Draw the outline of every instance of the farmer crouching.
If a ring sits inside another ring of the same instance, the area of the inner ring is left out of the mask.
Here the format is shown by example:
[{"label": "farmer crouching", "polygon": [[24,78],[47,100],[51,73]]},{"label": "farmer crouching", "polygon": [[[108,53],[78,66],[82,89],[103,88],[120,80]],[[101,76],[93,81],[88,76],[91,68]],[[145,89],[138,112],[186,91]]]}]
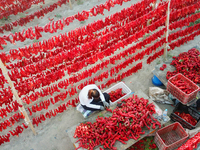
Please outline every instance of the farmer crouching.
[{"label": "farmer crouching", "polygon": [[79,94],[79,97],[80,103],[84,109],[94,111],[99,110],[103,110],[106,108],[104,107],[109,107],[110,103],[110,98],[109,94],[105,93],[102,93],[98,87],[94,84],[90,84],[92,85],[88,85],[83,88]]}]

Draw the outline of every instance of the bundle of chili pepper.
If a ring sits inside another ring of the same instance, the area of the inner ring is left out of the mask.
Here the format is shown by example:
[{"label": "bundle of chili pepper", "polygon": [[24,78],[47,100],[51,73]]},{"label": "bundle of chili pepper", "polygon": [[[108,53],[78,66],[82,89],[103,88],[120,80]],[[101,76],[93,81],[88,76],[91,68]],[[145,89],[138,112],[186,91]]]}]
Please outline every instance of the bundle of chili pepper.
[{"label": "bundle of chili pepper", "polygon": [[[86,62],[87,60],[87,63],[83,61],[77,63],[81,65],[76,65],[76,67],[78,66],[81,67],[81,68],[74,68],[75,66],[75,65],[67,67],[68,73],[69,75],[71,72],[72,71],[77,71],[82,68],[87,64],[88,63],[91,64],[90,59],[85,59]],[[20,93],[19,95],[28,93],[30,91],[34,89],[35,87],[39,87],[40,83],[39,84],[34,83],[33,86],[31,86],[26,84],[27,89],[22,91],[23,90],[19,87],[16,87],[17,89]],[[144,54],[147,53],[149,54],[151,52],[156,48],[161,45],[164,41],[164,39],[158,42],[154,45],[148,48],[145,52],[145,53],[143,52],[141,56],[136,55],[139,57],[139,59],[143,58]],[[104,52],[104,55],[100,55],[103,56],[107,56],[111,55],[112,52],[113,54],[113,50],[118,48],[120,47],[118,46],[123,47],[122,43],[118,42],[116,46],[111,48],[107,48]],[[23,72],[23,76],[27,76],[27,73],[35,73],[39,70],[35,70],[35,68],[33,72],[33,69],[34,65],[30,65],[30,66],[23,67],[24,70],[27,70],[25,71],[23,71],[21,67],[20,71]],[[51,67],[49,65],[51,60],[52,63],[52,59],[46,59],[47,60],[43,61],[43,65],[42,65],[39,63],[37,63],[38,68],[42,69],[39,71],[46,69],[45,64],[46,62],[47,67]],[[16,68],[13,73],[13,75],[9,74],[12,80],[16,80],[16,77],[18,77],[22,76],[22,72],[20,75],[19,72]],[[98,57],[97,56],[103,53],[101,51],[99,54],[94,57],[91,58],[93,62],[92,63],[96,62]],[[123,43],[127,44],[126,39],[125,40],[124,38]],[[162,20],[158,23],[162,23],[163,22],[163,18]],[[44,85],[49,84],[47,83],[41,83]],[[138,33],[138,36],[141,36],[141,33]],[[55,65],[55,63],[54,63],[50,65]],[[152,27],[153,24],[148,28]],[[57,59],[59,57],[56,57],[56,61]],[[132,37],[128,38],[131,39]],[[59,62],[56,63],[60,63],[60,60]],[[15,78],[13,77],[14,75],[15,77]],[[161,33],[163,32],[158,32]],[[135,34],[134,37],[136,36]],[[47,63],[48,61],[49,63]],[[142,34],[143,36],[143,33]],[[55,75],[54,76],[55,78]]]},{"label": "bundle of chili pepper", "polygon": [[[50,119],[51,117],[55,117],[56,115],[65,111],[66,109],[67,111],[67,106],[68,108],[70,104],[72,107],[76,107],[76,105],[79,101],[79,100],[77,97],[76,99],[68,100],[68,102],[66,103],[64,103],[60,105],[56,108],[52,110],[50,110],[44,114],[40,114],[40,116],[34,117],[33,117],[32,121],[33,125],[37,125],[38,127],[38,124],[42,123],[42,121],[44,121],[48,118]],[[44,105],[39,107],[36,104],[36,108],[35,106],[31,108],[33,109],[32,110],[33,112],[40,111],[44,108]],[[50,98],[52,104],[54,104],[58,102],[60,100],[56,101],[56,97],[54,102],[54,100]],[[32,114],[32,113],[29,107],[28,109],[30,113],[31,116]],[[48,109],[48,107],[49,106],[46,106],[47,108],[44,109]],[[51,102],[48,99],[49,103]]]},{"label": "bundle of chili pepper", "polygon": [[[99,11],[102,15],[103,13],[103,9],[107,9],[109,10],[111,6],[115,5],[115,2],[111,2],[109,1],[103,5],[101,5],[97,8],[94,8],[89,11],[90,12],[84,11],[80,14],[79,12],[78,14],[68,18],[64,19],[63,20],[63,24],[61,20],[58,20],[54,28],[54,21],[52,22],[52,29],[49,28],[51,28],[50,25],[51,23],[47,24],[44,29],[41,27],[39,27],[40,31],[43,31],[52,33],[57,31],[57,29],[61,29],[62,30],[64,25],[67,24],[68,26],[69,22],[73,22],[74,19],[78,19],[78,20],[82,21],[82,19],[88,19],[89,14],[92,14],[92,16],[96,16],[96,14],[97,13],[97,15]],[[173,22],[177,20],[190,14],[194,13],[197,8],[192,5],[198,6],[198,3],[187,3],[187,5],[188,7],[183,8],[181,8],[185,10],[173,11],[174,12],[170,14],[171,23],[173,20]],[[9,37],[4,36],[4,39],[9,41],[12,43],[17,39],[24,40],[26,39],[24,38],[22,39],[20,38],[23,37],[23,34],[19,33],[19,38],[15,38],[13,37],[13,41],[10,40]],[[153,20],[163,17],[165,14],[163,9],[161,17],[158,14],[159,13],[155,13],[157,14],[155,18]],[[40,33],[35,31],[35,34],[32,35],[37,37],[35,38],[39,38],[41,37]],[[141,4],[141,7],[145,7],[143,9],[147,7],[148,4],[146,5]],[[13,28],[8,25],[7,24],[6,28]],[[116,3],[118,4],[122,2],[117,1]],[[95,12],[96,12],[95,14],[94,12],[94,9],[98,9]],[[37,33],[39,33],[39,36],[37,36]],[[26,34],[25,34],[25,37],[28,35]],[[189,8],[190,5],[191,8]],[[13,23],[16,24],[16,23],[17,22]],[[2,45],[4,43],[3,41]],[[64,1],[60,2],[61,3]],[[152,3],[154,2],[153,0]],[[138,8],[140,8],[139,6]],[[181,15],[180,13],[181,11]],[[22,33],[24,33],[23,31]],[[12,35],[14,36],[16,35]],[[28,36],[27,38],[29,38]],[[32,38],[34,38],[33,36]],[[110,4],[111,3],[113,4]],[[30,17],[29,18],[30,20]]]},{"label": "bundle of chili pepper", "polygon": [[[122,35],[125,33],[118,32],[122,34],[119,35],[113,34],[115,32],[110,32],[108,36],[107,34],[109,33],[107,31],[105,35],[105,32],[103,35],[105,36],[101,36],[101,38],[95,38],[93,37],[95,41],[88,41],[88,39],[91,39],[91,36],[86,38],[87,41],[85,41],[81,40],[81,43],[84,42],[90,42],[88,44],[84,44],[81,49],[83,51],[81,54],[84,54],[89,51],[87,47],[89,46],[91,50],[92,50],[94,51],[95,50],[91,48],[94,47],[95,47],[99,44],[96,43],[102,44],[112,39],[113,40],[112,38],[114,38],[118,40],[121,40],[125,38],[120,39],[122,38],[119,39],[120,35]],[[59,38],[61,37],[56,38],[55,37],[56,41],[53,36],[50,41],[49,39],[48,42],[48,44],[46,42],[42,44],[41,43],[36,47],[41,48],[41,46],[43,50],[49,47],[44,45],[51,45],[53,44],[49,44],[49,42],[53,42],[55,47],[55,43],[60,43],[64,42],[64,43],[68,40],[64,39],[63,39],[64,37],[68,39],[70,38],[64,36],[66,35],[62,36],[61,35],[62,39]],[[70,59],[74,58],[73,59],[77,57],[78,53],[80,55],[80,53],[76,51],[80,51],[80,49],[77,49],[77,47],[73,49],[72,52],[65,53],[65,55],[69,55],[67,56],[68,57],[64,56],[64,53],[60,56],[59,57],[62,62],[63,58],[63,55],[65,59],[68,58],[69,58],[70,63],[72,60]],[[27,54],[27,52],[30,52],[37,54],[38,52],[36,53],[31,50],[31,52],[30,50],[30,46],[29,48],[25,47],[25,48],[20,49],[20,55],[21,55],[19,59],[21,59],[22,56],[29,57],[30,57],[30,54]],[[10,69],[17,66],[18,67],[23,65],[24,67],[27,63],[33,63],[33,60],[28,60],[25,62],[23,61],[24,63],[21,62],[15,65],[11,65],[6,67],[9,69]],[[125,26],[122,27],[116,26],[120,29],[117,30],[122,30],[123,28],[128,28]],[[11,52],[14,56],[15,54],[13,53],[18,53],[18,51],[13,49],[13,52]],[[146,22],[141,18],[139,19],[141,23],[142,20],[143,24],[147,23]],[[151,12],[148,16],[148,17],[153,15],[153,14],[157,12],[157,11],[155,12]],[[87,27],[87,29],[88,33],[90,31],[88,29],[91,27]],[[80,43],[80,41],[79,39],[76,43],[76,44]],[[134,33],[130,32],[131,33],[128,32],[130,36],[131,35]],[[78,31],[83,34],[84,34],[83,31]],[[125,29],[128,31],[132,31],[129,29]],[[106,22],[106,24],[111,24],[108,22]],[[2,57],[6,58],[4,54]],[[43,58],[45,57],[39,57],[39,59]],[[129,22],[132,24],[134,21]],[[135,28],[135,25],[137,24],[133,23],[135,24],[133,28]],[[84,29],[84,32],[86,32],[86,29]],[[69,48],[69,46],[68,46],[64,48]],[[55,60],[56,63],[59,60]],[[102,22],[97,22],[100,23],[104,23]],[[80,35],[81,37],[84,35]],[[105,49],[105,45],[104,48],[102,49]],[[159,8],[162,9],[162,8],[163,7]],[[125,36],[127,36],[126,33]],[[75,37],[72,38],[75,39]],[[48,55],[49,56],[53,54]],[[15,60],[17,58],[16,56]],[[89,54],[91,55],[90,52]],[[131,24],[130,26],[132,26]],[[142,36],[141,34],[140,36]],[[109,36],[109,40],[108,38]],[[117,41],[113,41],[115,42]],[[34,47],[33,49],[35,49]],[[54,57],[53,59],[55,59]],[[53,61],[52,59],[51,61]],[[44,62],[46,62],[45,60]],[[128,13],[128,10],[127,11]],[[105,23],[104,24],[105,26]],[[63,53],[63,50],[62,51]]]},{"label": "bundle of chili pepper", "polygon": [[4,8],[7,6],[14,4],[14,2],[17,0],[1,0],[0,2],[0,6]]},{"label": "bundle of chili pepper", "polygon": [[183,119],[189,123],[194,126],[197,124],[197,120],[195,119],[189,114],[182,112],[183,113],[177,112],[174,113],[179,116]]},{"label": "bundle of chili pepper", "polygon": [[13,103],[8,105],[4,108],[2,108],[4,107],[0,108],[0,117],[3,118],[5,117],[3,116],[7,117],[7,114],[12,112],[12,111],[16,112],[19,108],[20,107],[22,107],[21,103],[20,105],[16,100],[12,102]]},{"label": "bundle of chili pepper", "polygon": [[[0,49],[4,49],[3,48],[1,45],[2,44],[6,44],[5,40],[10,42],[13,43],[17,40],[23,41],[27,38],[35,39],[33,38],[36,36],[36,38],[40,38],[41,36],[40,32],[44,32],[43,31],[52,33],[57,32],[57,29],[61,29],[62,30],[64,25],[69,25],[69,23],[76,19],[80,21],[84,21],[84,20],[88,19],[89,15],[94,16],[95,16],[100,13],[101,14],[103,14],[104,9],[106,9],[110,10],[111,7],[114,7],[114,5],[119,4],[121,5],[124,1],[122,0],[121,1],[117,0],[113,1],[109,0],[104,4],[102,4],[96,7],[93,7],[91,10],[87,11],[82,11],[82,12],[70,17],[68,17],[62,21],[60,20],[56,21],[55,25],[54,26],[54,21],[47,24],[46,24],[44,28],[42,27],[36,27],[35,25],[35,29],[38,28],[41,30],[38,32],[35,31],[35,33],[31,32],[31,36],[27,36],[27,34],[24,35],[26,36],[23,36],[24,32],[23,30],[22,35],[20,32],[15,35],[13,35],[11,34],[8,36],[4,36],[2,39],[2,41],[0,40]],[[144,10],[146,7],[146,2],[148,3],[147,5],[156,0],[146,0],[145,3],[137,7],[140,8],[142,7]],[[10,35],[14,36],[13,37],[13,41],[9,38]],[[15,36],[19,34],[19,38],[15,37]],[[26,32],[26,34],[28,30],[32,30],[30,27]],[[39,35],[38,37],[37,35],[38,33]],[[127,2],[126,0],[125,2]]]},{"label": "bundle of chili pepper", "polygon": [[10,119],[5,120],[2,122],[0,122],[0,132],[3,132],[1,131],[7,129],[7,127],[12,127],[15,123],[20,121],[20,120],[25,118],[23,114],[24,113],[17,113],[13,115],[9,118]]},{"label": "bundle of chili pepper", "polygon": [[[15,21],[8,24],[6,24],[2,26],[0,26],[0,33],[3,33],[3,30],[10,31],[12,30],[14,26],[16,27],[18,25],[22,26],[25,25],[36,17],[39,18],[42,16],[43,16],[48,13],[51,12],[59,6],[61,7],[62,4],[66,4],[66,1],[68,0],[59,0],[59,1],[49,6],[45,6],[47,7],[40,9],[42,10],[37,10],[37,11],[31,14],[26,16],[27,17],[23,17]],[[43,1],[42,1],[43,3],[45,2]]]},{"label": "bundle of chili pepper", "polygon": [[175,66],[176,70],[172,72],[168,71],[166,77],[168,79],[173,76],[177,74],[177,73],[181,73],[185,76],[191,80],[195,83],[200,83],[200,69],[199,71],[200,65],[200,50],[199,52],[196,48],[192,48],[187,52],[180,53],[179,56],[176,57],[175,55],[173,58],[175,60],[172,60],[171,65]]},{"label": "bundle of chili pepper", "polygon": [[113,110],[112,115],[113,116],[106,118],[108,117],[102,118],[104,117],[98,117],[94,123],[89,122],[85,123],[81,123],[76,129],[74,134],[74,138],[78,137],[79,139],[77,142],[79,141],[79,147],[75,149],[84,148],[92,150],[93,150],[95,146],[100,145],[100,144],[104,146],[104,148],[108,148],[112,150],[116,150],[116,148],[112,146],[114,145],[116,141],[119,141],[126,145],[125,141],[127,141],[132,138],[136,140],[141,137],[140,136],[140,135],[145,133],[146,132],[142,132],[142,128],[146,126],[149,130],[151,126],[151,124],[153,129],[155,129],[157,124],[161,128],[161,124],[151,115],[156,112],[155,111],[154,107],[155,107],[152,103],[148,104],[148,100],[143,98],[138,98],[137,95],[132,95],[134,96],[127,99],[123,99],[121,103],[121,106]]},{"label": "bundle of chili pepper", "polygon": [[116,89],[115,91],[110,91],[112,92],[108,93],[110,95],[110,99],[113,103],[114,102],[125,95],[127,94],[123,93],[122,92],[122,88],[118,88],[120,89]]},{"label": "bundle of chili pepper", "polygon": [[178,148],[177,150],[191,150],[196,149],[198,145],[200,142],[200,132],[198,133],[194,136],[195,137],[190,138],[187,142]]},{"label": "bundle of chili pepper", "polygon": [[177,76],[175,77],[171,79],[170,78],[170,82],[180,89],[182,91],[187,94],[189,94],[196,90],[195,88],[190,85],[192,84],[190,84],[185,80],[181,78],[183,77],[179,76]]},{"label": "bundle of chili pepper", "polygon": [[17,3],[9,6],[7,7],[4,8],[6,9],[1,9],[1,12],[0,19],[4,18],[3,17],[7,18],[9,16],[13,14],[16,15],[20,12],[23,12],[30,8],[32,8],[30,7],[34,4],[37,4],[43,2],[43,4],[45,3],[44,0],[19,0],[21,1],[17,1]]},{"label": "bundle of chili pepper", "polygon": [[29,127],[23,123],[22,124],[21,126],[17,126],[16,128],[5,135],[0,135],[0,145],[6,142],[10,142],[10,135],[15,136],[17,136],[18,138],[19,134],[20,134],[25,130],[23,129],[27,129]]},{"label": "bundle of chili pepper", "polygon": [[[172,43],[170,43],[170,49],[167,49],[169,50],[167,51],[172,50],[176,47],[178,47],[185,43],[187,41],[193,40],[195,36],[196,36],[200,35],[200,33],[198,29],[199,29],[200,25],[200,24],[198,24],[193,26],[177,32],[170,34],[168,40],[170,41],[174,40],[178,37],[184,36],[183,38],[176,41]],[[147,59],[147,64],[149,64],[155,60],[157,58],[163,55],[164,53],[164,49],[161,49],[161,50],[155,53]],[[168,79],[173,76],[177,74],[178,72],[176,71],[172,72],[168,71],[166,77],[166,79]],[[190,23],[188,22],[192,22],[191,19],[193,20],[196,17],[190,17],[190,19],[186,18],[180,21],[177,22],[179,22],[178,24],[184,21]],[[194,32],[195,31],[197,30],[197,32]],[[192,33],[193,31],[194,33]],[[194,80],[193,82],[195,82]],[[191,35],[188,35],[189,34]]]},{"label": "bundle of chili pepper", "polygon": [[179,9],[181,9],[185,7],[186,6],[190,6],[188,5],[194,4],[198,2],[198,0],[172,0],[170,6],[171,9],[176,9],[174,10]]},{"label": "bundle of chili pepper", "polygon": [[[93,23],[86,28],[81,28],[74,30],[73,30],[69,33],[69,37],[65,37],[65,35],[61,35],[62,41],[62,43],[60,37],[61,36],[55,37],[60,40],[58,41],[56,40],[53,45],[54,46],[58,44],[64,43],[63,42],[67,44],[68,38],[70,42],[71,41],[73,41],[75,43],[79,43],[83,40],[77,40],[81,37],[88,33],[93,32],[96,30],[100,30],[100,28],[101,28],[114,23],[118,20],[122,18],[124,17],[121,17],[125,15],[125,18],[128,18],[127,13],[129,14],[134,8],[134,11],[141,7],[137,7],[137,6],[142,5],[142,7],[145,6],[145,8],[144,10],[138,10],[137,14],[137,17],[136,18],[136,15],[132,16],[136,19],[139,15],[139,16],[143,15],[147,12],[146,10],[146,6],[148,10],[150,10],[149,4],[149,0],[147,4],[146,0],[145,2],[141,1],[143,2],[137,4],[133,6],[131,6],[131,8],[124,11],[123,10],[123,15],[118,16],[120,17],[116,17],[115,16],[119,14],[117,12],[114,16],[114,17],[110,16],[105,19],[105,23],[102,22],[102,20],[96,21],[98,22]],[[20,51],[21,51],[20,56],[19,55],[19,54],[15,49],[11,50],[10,54],[12,55],[14,59],[16,59],[15,55],[18,55],[20,60],[21,58],[21,55],[25,55],[27,52],[34,53],[33,50],[34,49],[39,46],[40,46],[40,50],[44,51],[48,49],[53,49],[48,46],[52,45],[51,40],[44,40],[42,45],[41,41],[38,45],[38,43],[35,43],[32,49],[29,45],[29,50],[27,50],[26,46],[25,48],[21,48]],[[156,11],[151,14],[157,14],[157,16],[159,16],[158,14],[162,12],[165,7],[159,7],[161,8],[154,10]],[[30,28],[27,33],[27,30],[25,35],[26,35],[31,32],[31,35],[33,32],[31,28]],[[34,27],[41,31],[43,30],[42,27]],[[4,37],[4,39],[12,42],[8,37]],[[23,35],[24,31],[23,32],[19,34],[22,35]],[[70,40],[71,37],[74,40]],[[111,20],[112,20],[112,22],[108,21]],[[6,58],[10,58],[8,57],[3,57]],[[139,13],[141,11],[143,12],[141,13]],[[59,22],[56,24],[60,24]],[[17,39],[13,37],[15,40]],[[118,19],[116,18],[120,18]],[[23,37],[25,38],[25,36]],[[48,41],[48,45],[47,43]],[[18,54],[16,54],[17,52]],[[26,55],[25,57],[27,57]],[[8,61],[7,59],[6,61]],[[77,37],[74,37],[75,36]],[[49,48],[46,48],[47,47]]]}]

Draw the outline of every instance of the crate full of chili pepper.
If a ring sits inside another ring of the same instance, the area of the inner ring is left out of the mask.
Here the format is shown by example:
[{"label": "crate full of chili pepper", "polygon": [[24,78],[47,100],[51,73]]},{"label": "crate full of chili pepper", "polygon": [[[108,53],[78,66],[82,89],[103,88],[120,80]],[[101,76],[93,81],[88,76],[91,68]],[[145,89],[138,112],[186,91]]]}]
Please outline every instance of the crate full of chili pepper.
[{"label": "crate full of chili pepper", "polygon": [[124,98],[131,93],[131,91],[129,87],[123,82],[120,82],[116,84],[110,88],[103,92],[109,93],[111,97],[110,100],[111,98],[111,103],[110,101],[111,105],[112,105],[118,102]]},{"label": "crate full of chili pepper", "polygon": [[191,101],[195,99],[196,99],[197,94],[199,90],[199,87],[193,82],[189,79],[187,78],[183,75],[179,73],[179,74],[176,75],[172,77],[168,80],[167,89],[173,96],[177,98],[177,100],[179,100],[182,104],[186,105],[187,104]]},{"label": "crate full of chili pepper", "polygon": [[200,113],[196,110],[189,106],[185,106],[180,103],[178,103],[173,111],[170,116],[171,120],[179,122],[182,126],[191,130],[191,129],[195,129],[199,123],[200,121]]},{"label": "crate full of chili pepper", "polygon": [[174,123],[169,125],[165,127],[160,129],[156,132],[156,137],[155,135],[154,141],[159,149],[160,150],[172,150],[177,148],[183,144],[188,137],[188,135],[181,125],[180,123],[176,122]]}]

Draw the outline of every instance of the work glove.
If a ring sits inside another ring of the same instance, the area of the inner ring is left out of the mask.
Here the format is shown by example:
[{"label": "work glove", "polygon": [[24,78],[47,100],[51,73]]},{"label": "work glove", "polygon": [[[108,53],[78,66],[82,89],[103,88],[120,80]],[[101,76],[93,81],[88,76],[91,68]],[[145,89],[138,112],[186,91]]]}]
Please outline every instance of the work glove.
[{"label": "work glove", "polygon": [[104,107],[109,107],[109,103],[108,103],[105,101],[103,101]]},{"label": "work glove", "polygon": [[104,110],[106,109],[102,106],[100,106],[100,110]]}]

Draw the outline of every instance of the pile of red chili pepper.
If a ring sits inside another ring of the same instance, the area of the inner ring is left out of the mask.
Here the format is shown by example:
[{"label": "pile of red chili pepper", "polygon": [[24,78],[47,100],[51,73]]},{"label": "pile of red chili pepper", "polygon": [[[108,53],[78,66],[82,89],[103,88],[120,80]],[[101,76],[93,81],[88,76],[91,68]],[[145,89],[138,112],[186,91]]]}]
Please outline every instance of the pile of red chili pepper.
[{"label": "pile of red chili pepper", "polygon": [[170,79],[170,82],[180,89],[182,91],[187,94],[189,94],[196,90],[195,88],[190,85],[192,84],[190,84],[186,81],[182,78],[184,77],[177,75],[179,76],[173,77],[175,78]]},{"label": "pile of red chili pepper", "polygon": [[193,118],[190,114],[182,112],[183,113],[177,112],[174,113],[189,123],[194,126],[197,124],[197,120]]},{"label": "pile of red chili pepper", "polygon": [[94,123],[89,122],[85,123],[81,123],[76,129],[74,134],[74,138],[78,138],[80,139],[76,142],[79,142],[79,147],[75,149],[77,149],[81,148],[81,147],[86,149],[93,150],[95,146],[102,144],[104,148],[108,148],[111,150],[117,150],[117,148],[112,146],[114,145],[116,141],[120,141],[124,144],[131,138],[136,140],[141,137],[140,136],[141,134],[145,134],[145,132],[141,130],[146,126],[149,130],[151,127],[151,125],[154,130],[155,129],[157,124],[161,128],[161,124],[151,115],[156,112],[155,111],[155,107],[152,103],[148,104],[148,100],[143,98],[138,98],[137,95],[132,95],[134,96],[127,99],[123,99],[120,103],[122,104],[120,106],[115,108],[112,112],[112,116],[110,117],[98,117]]},{"label": "pile of red chili pepper", "polygon": [[172,72],[168,71],[166,77],[166,79],[168,79],[173,76],[177,74],[177,73],[181,73],[185,76],[191,80],[195,83],[196,83],[200,84],[200,50],[199,52],[196,48],[192,48],[187,52],[180,53],[178,57],[174,56],[172,61],[170,65],[171,65],[175,66],[176,70]]},{"label": "pile of red chili pepper", "polygon": [[120,88],[114,91],[110,91],[112,92],[108,93],[110,95],[110,99],[113,103],[114,102],[125,95],[127,94],[123,93],[122,92],[122,88]]},{"label": "pile of red chili pepper", "polygon": [[198,133],[194,136],[195,137],[190,138],[187,142],[178,148],[177,150],[192,150],[197,148],[197,146],[200,142],[200,132]]},{"label": "pile of red chili pepper", "polygon": [[136,143],[127,149],[125,150],[146,150],[144,149],[153,150],[158,150],[158,149],[154,141],[154,137],[152,136],[150,137],[146,137],[140,140]]}]

